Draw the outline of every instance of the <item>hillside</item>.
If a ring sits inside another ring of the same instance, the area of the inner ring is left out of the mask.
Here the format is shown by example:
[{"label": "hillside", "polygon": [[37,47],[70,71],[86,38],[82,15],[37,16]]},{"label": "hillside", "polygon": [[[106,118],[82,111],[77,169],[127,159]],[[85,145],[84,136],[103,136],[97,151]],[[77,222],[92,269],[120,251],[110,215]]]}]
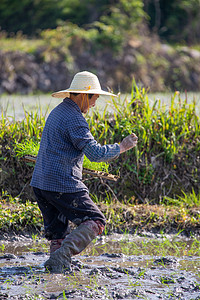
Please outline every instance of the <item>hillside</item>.
[{"label": "hillside", "polygon": [[24,42],[13,39],[13,46],[6,47],[6,43],[2,41],[0,48],[0,64],[1,68],[0,79],[0,94],[4,93],[13,94],[19,93],[24,94],[39,92],[44,93],[54,91],[68,87],[74,74],[81,70],[87,70],[96,73],[99,77],[102,84],[103,88],[109,88],[116,92],[126,92],[131,90],[133,78],[137,84],[148,89],[152,92],[163,91],[199,91],[200,81],[200,51],[186,46],[173,47],[167,44],[161,43],[157,37],[140,37],[136,36],[129,39],[119,52],[114,52],[110,47],[98,48],[90,41],[87,41],[83,38],[77,39],[76,37],[71,40],[69,46],[63,46],[63,43],[58,43],[54,47],[52,38],[43,43],[42,40],[34,46],[35,41],[29,40],[30,47],[28,48],[18,46]]}]

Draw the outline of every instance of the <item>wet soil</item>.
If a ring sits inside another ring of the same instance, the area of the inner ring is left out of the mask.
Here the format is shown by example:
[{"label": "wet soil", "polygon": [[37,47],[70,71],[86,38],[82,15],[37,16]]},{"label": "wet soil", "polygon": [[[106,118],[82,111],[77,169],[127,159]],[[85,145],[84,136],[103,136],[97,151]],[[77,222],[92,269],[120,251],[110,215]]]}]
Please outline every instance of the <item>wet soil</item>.
[{"label": "wet soil", "polygon": [[[163,238],[174,242],[178,240],[176,246],[171,250],[165,251],[166,245],[162,241],[163,237],[158,235],[143,236],[125,235],[116,234],[114,235],[104,236],[100,237],[93,243],[80,255],[73,258],[72,269],[70,273],[64,275],[60,274],[52,274],[46,273],[43,266],[49,255],[47,251],[49,246],[46,240],[38,237],[21,236],[5,237],[1,239],[0,244],[1,251],[0,260],[0,299],[117,299],[196,299],[200,299],[200,259],[199,252],[194,250],[194,240],[183,237],[174,237],[170,236]],[[190,248],[192,251],[185,251]],[[161,240],[160,244],[156,242]],[[157,248],[159,244],[161,249]]]}]

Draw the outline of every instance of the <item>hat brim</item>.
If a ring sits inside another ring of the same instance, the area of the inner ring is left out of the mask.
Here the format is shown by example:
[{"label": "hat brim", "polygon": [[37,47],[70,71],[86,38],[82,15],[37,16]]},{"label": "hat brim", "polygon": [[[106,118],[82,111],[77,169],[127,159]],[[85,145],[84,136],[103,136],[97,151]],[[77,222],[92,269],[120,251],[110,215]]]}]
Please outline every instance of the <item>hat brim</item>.
[{"label": "hat brim", "polygon": [[75,93],[80,94],[78,93],[87,94],[96,94],[105,96],[109,96],[118,97],[118,96],[112,93],[101,90],[92,90],[92,89],[84,91],[82,90],[72,90],[66,89],[68,90],[63,90],[56,92],[55,91],[52,95],[52,97],[59,98],[64,98],[69,97],[70,93]]}]

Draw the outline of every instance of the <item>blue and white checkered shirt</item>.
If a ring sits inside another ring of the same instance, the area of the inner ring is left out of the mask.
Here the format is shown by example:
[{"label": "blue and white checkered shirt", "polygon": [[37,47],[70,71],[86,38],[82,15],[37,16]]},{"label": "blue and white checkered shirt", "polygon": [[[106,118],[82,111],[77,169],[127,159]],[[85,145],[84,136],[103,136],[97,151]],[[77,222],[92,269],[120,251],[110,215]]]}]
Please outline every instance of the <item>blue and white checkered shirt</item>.
[{"label": "blue and white checkered shirt", "polygon": [[119,144],[108,145],[100,146],[94,138],[91,133],[87,122],[82,114],[80,109],[76,103],[67,97],[65,100],[52,110],[47,119],[43,132],[36,163],[31,182],[31,186],[44,190],[49,191],[71,193],[85,190],[89,191],[82,181],[82,168],[84,153],[90,161],[101,162],[117,158],[120,153],[120,148]]}]

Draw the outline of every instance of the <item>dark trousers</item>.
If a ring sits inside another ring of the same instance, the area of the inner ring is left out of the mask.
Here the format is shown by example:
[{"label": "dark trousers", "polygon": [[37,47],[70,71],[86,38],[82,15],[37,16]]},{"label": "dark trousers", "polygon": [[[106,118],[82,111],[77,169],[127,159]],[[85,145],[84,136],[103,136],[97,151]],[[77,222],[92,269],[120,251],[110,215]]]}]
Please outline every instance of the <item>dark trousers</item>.
[{"label": "dark trousers", "polygon": [[89,196],[89,194],[85,191],[74,193],[63,193],[47,191],[41,190],[34,187],[33,190],[39,207],[42,213],[44,222],[45,233],[45,237],[49,240],[57,239],[61,239],[65,237],[70,231],[69,224],[69,220],[77,225],[79,225],[86,220],[90,220],[99,221],[105,226],[106,220],[104,216],[99,209],[94,203]]}]

